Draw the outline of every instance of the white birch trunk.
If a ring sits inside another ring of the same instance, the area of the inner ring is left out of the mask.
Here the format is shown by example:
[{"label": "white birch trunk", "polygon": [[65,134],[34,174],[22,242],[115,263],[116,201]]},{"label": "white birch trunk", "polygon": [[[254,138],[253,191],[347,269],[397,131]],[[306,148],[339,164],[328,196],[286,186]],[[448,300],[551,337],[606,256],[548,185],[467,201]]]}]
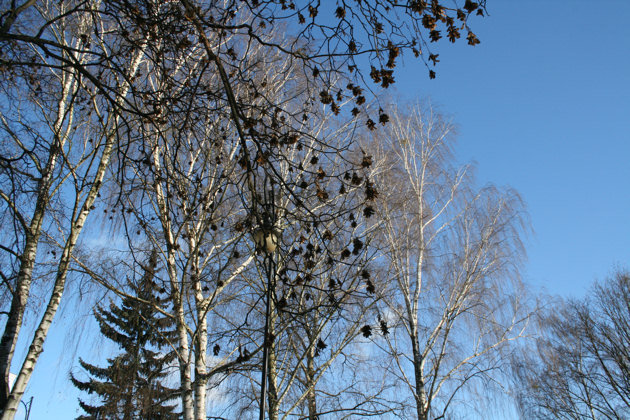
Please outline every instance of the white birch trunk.
[{"label": "white birch trunk", "polygon": [[[116,137],[113,128],[106,137],[105,143],[90,191],[80,208],[75,210],[76,217],[73,222],[57,270],[53,291],[41,320],[36,330],[28,351],[5,405],[0,420],[10,420],[14,418],[20,402],[36,363],[43,349],[43,345],[55,314],[59,306],[64,289],[73,250],[94,202],[101,187],[114,147]],[[140,63],[143,54],[144,46],[142,46],[131,61],[130,75],[134,75]],[[117,105],[122,105],[122,100],[126,95],[130,86],[126,84],[121,91]],[[34,254],[29,273],[31,275],[34,262]],[[30,286],[30,277],[25,282]],[[36,252],[36,243],[33,250]],[[115,123],[110,127],[116,127]]]},{"label": "white birch trunk", "polygon": [[[156,187],[156,199],[158,204],[160,220],[167,245],[167,256],[166,263],[171,289],[171,297],[173,302],[178,336],[178,361],[180,376],[180,395],[182,406],[182,416],[183,420],[195,420],[195,414],[193,390],[191,374],[191,355],[188,332],[184,308],[185,284],[179,281],[177,273],[178,272],[175,255],[175,238],[169,216],[169,212],[166,195],[161,184],[157,182]],[[159,169],[161,165],[158,151],[153,156],[154,166]]]},{"label": "white birch trunk", "polygon": [[191,375],[191,368],[190,349],[188,339],[188,333],[186,327],[186,322],[181,297],[179,297],[177,305],[177,329],[179,338],[178,357],[180,376],[180,386],[182,406],[182,412],[183,420],[195,420],[195,414],[193,400],[193,393]]},{"label": "white birch trunk", "polygon": [[68,139],[67,131],[62,133],[63,122],[68,108],[68,98],[75,81],[71,76],[63,75],[61,98],[57,108],[57,118],[53,126],[54,135],[57,139],[51,147],[50,154],[38,186],[38,192],[33,215],[29,226],[25,232],[25,244],[23,252],[20,258],[20,268],[18,274],[15,293],[12,300],[7,322],[0,343],[0,371],[3,375],[2,388],[0,395],[0,407],[4,407],[9,396],[9,374],[16,346],[23,320],[24,313],[30,292],[33,271],[44,218],[50,198],[50,189],[53,182],[53,173],[58,161],[59,155]]},{"label": "white birch trunk", "polygon": [[205,305],[198,306],[198,322],[195,351],[195,420],[206,420],[206,399],[207,371],[207,362],[206,358],[207,348],[207,323]]}]

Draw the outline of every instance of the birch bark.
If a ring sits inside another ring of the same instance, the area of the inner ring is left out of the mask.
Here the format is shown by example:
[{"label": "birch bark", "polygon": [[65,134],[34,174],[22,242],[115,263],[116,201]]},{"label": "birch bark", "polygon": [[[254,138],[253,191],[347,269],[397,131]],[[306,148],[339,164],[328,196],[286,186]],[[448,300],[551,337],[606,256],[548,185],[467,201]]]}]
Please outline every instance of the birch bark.
[{"label": "birch bark", "polygon": [[[81,199],[81,194],[77,191],[71,223],[56,272],[53,290],[30,345],[15,382],[3,407],[1,419],[6,420],[13,419],[36,363],[43,349],[43,345],[54,317],[59,306],[65,287],[66,280],[74,248],[84,225],[102,185],[106,171],[115,148],[116,134],[115,130],[119,119],[118,115],[113,114],[107,127],[109,131],[105,136],[105,141],[99,158],[97,167],[92,179],[91,186],[84,199]],[[20,317],[20,324],[32,278],[32,269],[35,262],[37,245],[30,243],[29,258],[22,257],[22,261],[25,265],[21,282],[22,296],[18,296],[20,303],[16,307],[23,312]],[[41,200],[37,204],[39,211],[34,220],[38,220],[37,237],[41,236],[41,222],[46,211],[46,205],[49,198],[48,193],[50,186],[44,185],[44,189],[40,192]],[[140,44],[130,63],[129,74],[132,78],[138,68],[143,55],[144,44]],[[10,351],[1,353],[0,365],[6,370],[10,367],[15,343],[5,348]],[[6,343],[16,341],[19,331],[18,322],[2,336],[7,335]],[[121,106],[130,88],[129,84],[124,82],[117,100],[117,106]],[[55,149],[56,156],[50,158],[53,165],[62,149],[62,142]],[[35,232],[29,232],[32,240],[36,238]],[[77,82],[73,75],[72,80],[71,85]]]}]

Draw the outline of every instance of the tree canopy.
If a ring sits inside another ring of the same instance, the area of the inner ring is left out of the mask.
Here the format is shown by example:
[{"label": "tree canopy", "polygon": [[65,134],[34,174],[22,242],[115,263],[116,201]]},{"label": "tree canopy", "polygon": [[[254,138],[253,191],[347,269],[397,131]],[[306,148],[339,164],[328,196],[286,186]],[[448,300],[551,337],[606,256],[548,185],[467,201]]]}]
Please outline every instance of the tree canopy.
[{"label": "tree canopy", "polygon": [[528,418],[570,419],[625,418],[630,414],[630,275],[625,271],[619,270],[606,280],[594,286],[588,296],[583,299],[554,302],[553,307],[540,315],[539,322],[540,334],[532,347],[527,347],[522,355],[515,360],[516,392],[523,417]]},{"label": "tree canopy", "polygon": [[[76,0],[60,2],[27,0],[0,4],[0,129],[5,139],[0,146],[0,217],[2,221],[2,305],[7,318],[0,341],[0,404],[3,419],[13,418],[73,274],[79,272],[124,299],[128,294],[120,280],[108,278],[102,267],[89,260],[84,231],[96,232],[97,223],[111,223],[113,235],[125,238],[126,264],[154,248],[164,269],[157,274],[177,332],[176,348],[184,418],[190,419],[206,410],[205,395],[209,380],[246,367],[260,348],[259,330],[248,325],[250,312],[256,316],[261,289],[255,279],[262,260],[252,253],[251,232],[263,228],[284,232],[278,244],[284,258],[278,277],[297,289],[277,297],[280,307],[295,292],[309,302],[324,285],[309,282],[327,267],[341,278],[327,278],[329,305],[287,301],[287,310],[338,309],[338,302],[364,308],[354,297],[375,298],[368,245],[379,188],[371,177],[373,159],[357,147],[356,136],[388,123],[390,117],[378,102],[379,92],[395,83],[395,71],[403,55],[423,60],[432,79],[439,56],[433,45],[443,37],[452,42],[464,37],[473,46],[480,42],[468,26],[472,16],[484,14],[485,2],[362,0],[332,4],[315,1],[259,0],[237,1]],[[224,359],[211,366],[208,359],[209,319],[222,325],[213,346],[224,347]],[[32,315],[37,325],[21,360],[14,360],[26,313]],[[320,330],[305,347],[311,359],[322,337]],[[19,370],[14,387],[8,386],[10,369]],[[34,306],[34,292],[44,305]],[[233,318],[242,311],[246,322]],[[353,286],[343,290],[345,279]]]}]

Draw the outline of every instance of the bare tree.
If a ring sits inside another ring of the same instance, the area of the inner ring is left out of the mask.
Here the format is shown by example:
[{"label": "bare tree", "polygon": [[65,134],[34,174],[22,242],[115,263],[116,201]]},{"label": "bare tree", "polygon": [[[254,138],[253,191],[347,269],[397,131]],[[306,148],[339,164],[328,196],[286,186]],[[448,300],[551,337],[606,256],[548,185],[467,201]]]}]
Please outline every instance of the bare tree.
[{"label": "bare tree", "polygon": [[550,302],[548,310],[539,316],[539,336],[531,346],[523,346],[523,352],[514,362],[516,378],[516,394],[523,418],[584,419],[618,419],[627,418],[630,414],[630,277],[627,272],[618,271],[610,278],[594,286],[590,295],[582,300]]},{"label": "bare tree", "polygon": [[373,145],[377,158],[386,162],[386,169],[376,180],[381,184],[395,186],[380,194],[377,208],[383,224],[380,238],[386,271],[381,282],[390,284],[385,294],[387,306],[382,318],[391,325],[390,334],[380,343],[396,362],[392,373],[413,398],[414,417],[422,420],[445,417],[455,409],[456,397],[477,383],[493,380],[493,372],[502,365],[501,352],[509,342],[521,336],[527,323],[527,313],[520,297],[523,290],[518,275],[524,218],[522,203],[516,192],[489,186],[476,191],[469,167],[456,168],[451,151],[453,125],[429,108],[417,106],[405,111],[395,111],[391,122]]},{"label": "bare tree", "polygon": [[135,253],[147,247],[156,247],[165,266],[163,292],[172,302],[174,311],[170,314],[176,322],[178,342],[172,344],[177,348],[183,413],[185,419],[205,418],[207,383],[212,375],[225,369],[230,361],[210,367],[208,361],[208,319],[217,306],[230,302],[231,293],[239,289],[232,286],[232,281],[254,260],[250,253],[240,255],[238,250],[244,234],[235,231],[234,226],[244,215],[237,185],[239,163],[235,157],[239,144],[235,141],[228,119],[223,119],[220,111],[191,116],[191,109],[198,110],[201,106],[217,107],[213,97],[201,99],[196,97],[194,79],[202,80],[210,93],[213,83],[212,74],[204,73],[199,46],[191,46],[183,55],[181,51],[165,51],[159,46],[147,51],[147,59],[141,67],[145,75],[144,92],[157,100],[157,116],[143,119],[131,127],[132,135],[143,139],[140,150],[127,153],[116,172],[121,192],[115,205],[124,216],[124,235],[128,241],[130,250]]},{"label": "bare tree", "polygon": [[[276,163],[282,180],[274,194],[267,192],[262,201],[273,201],[274,224],[281,233],[275,260],[277,275],[267,271],[265,264],[258,264],[259,271],[249,270],[242,275],[250,284],[247,292],[240,299],[245,305],[246,319],[258,321],[254,326],[245,328],[242,312],[229,307],[230,314],[223,314],[234,330],[249,331],[252,337],[260,337],[265,315],[259,298],[266,293],[267,275],[272,275],[272,289],[269,354],[268,386],[268,409],[270,418],[287,417],[310,396],[310,407],[315,407],[315,385],[344,348],[350,343],[361,327],[362,312],[371,306],[370,297],[374,293],[365,264],[368,247],[365,237],[368,229],[363,221],[373,214],[369,203],[376,198],[376,189],[365,175],[370,169],[371,163],[367,156],[348,154],[354,131],[354,123],[336,125],[333,112],[319,120],[311,120],[303,131],[312,133],[301,146],[287,149]],[[260,371],[239,370],[242,378],[235,381],[236,389],[230,392],[233,409],[243,412],[255,410]],[[334,154],[321,154],[317,144],[323,140],[338,151]],[[263,343],[263,338],[255,338],[254,342]],[[322,346],[329,347],[325,357]],[[269,191],[261,185],[260,191]]]},{"label": "bare tree", "polygon": [[[13,221],[3,227],[3,236],[8,239],[2,249],[4,259],[9,261],[3,274],[5,295],[11,297],[0,345],[0,367],[3,376],[0,403],[3,418],[13,418],[36,362],[43,349],[43,344],[63,294],[73,251],[88,216],[93,209],[117,140],[116,128],[121,120],[115,106],[122,103],[129,89],[128,79],[135,74],[143,48],[142,40],[129,50],[130,60],[114,74],[102,72],[101,78],[119,91],[117,99],[105,100],[96,94],[97,88],[78,68],[87,65],[93,54],[81,48],[88,40],[83,36],[87,27],[104,29],[102,23],[83,10],[77,12],[72,20],[54,18],[60,14],[72,12],[71,5],[50,2],[29,8],[29,23],[40,28],[59,52],[48,51],[39,44],[10,45],[9,60],[19,54],[29,59],[11,63],[3,76],[4,96],[12,98],[11,105],[4,101],[1,118],[2,130],[7,141],[2,145],[1,168],[3,217]],[[10,391],[8,379],[35,275],[49,263],[51,267],[47,276],[50,294],[42,311],[37,311],[41,317],[13,387]],[[34,2],[26,2],[23,7],[5,13],[4,31],[17,13]],[[40,251],[43,241],[53,245],[46,256]],[[97,53],[106,59],[108,51],[101,50]]]},{"label": "bare tree", "polygon": [[[327,111],[328,117],[303,119],[298,128],[304,138],[301,142],[293,135],[272,136],[267,146],[261,147],[254,142],[247,142],[248,154],[257,157],[252,161],[245,161],[237,154],[243,143],[229,117],[221,112],[221,88],[215,73],[206,70],[199,46],[192,45],[183,54],[181,50],[167,52],[148,46],[140,68],[145,95],[158,98],[160,108],[154,117],[128,121],[126,136],[143,139],[136,151],[130,148],[114,171],[122,190],[108,211],[125,215],[125,230],[131,250],[156,247],[160,249],[166,270],[165,292],[171,296],[180,336],[178,345],[184,416],[199,418],[205,415],[207,382],[215,375],[225,375],[252,357],[257,351],[235,355],[247,343],[256,350],[263,341],[246,329],[241,320],[222,325],[228,330],[217,330],[225,313],[241,313],[236,295],[253,292],[249,310],[256,310],[263,293],[255,275],[251,284],[239,282],[254,259],[249,241],[251,232],[265,223],[266,207],[269,201],[277,207],[274,224],[278,229],[319,239],[327,238],[325,226],[332,228],[338,214],[359,208],[367,197],[375,196],[373,185],[348,176],[346,181],[338,181],[355,167],[368,167],[362,159],[354,165],[343,155],[352,143],[352,124],[344,124],[337,130],[330,127],[336,113]],[[240,64],[242,76],[265,81],[260,100],[250,99],[258,109],[265,109],[267,97],[299,105],[304,84],[296,84],[296,69],[276,55],[263,54],[264,50],[252,49]],[[208,367],[208,318],[214,319],[213,342],[214,363],[219,352],[227,356],[219,363]],[[192,117],[190,109],[204,107],[217,111]],[[350,206],[344,200],[352,190],[362,198]],[[242,338],[229,340],[233,346],[230,350],[217,342],[230,335]],[[340,259],[341,250],[328,250],[325,261]],[[102,278],[83,263],[83,269],[103,283]],[[187,91],[203,86],[204,98]],[[270,197],[267,189],[275,184],[277,193]],[[360,268],[344,263],[344,267],[357,273]],[[116,285],[106,284],[113,292],[122,293]],[[171,64],[165,72],[160,63],[165,61]],[[340,190],[343,182],[349,185],[346,192]],[[240,84],[232,92],[241,94]],[[191,364],[195,366],[195,375],[191,377]],[[338,193],[326,192],[333,187]],[[273,118],[286,119],[281,114]]]},{"label": "bare tree", "polygon": [[[428,43],[442,38],[441,28],[452,43],[466,30],[469,45],[480,42],[467,26],[471,13],[483,14],[484,2],[465,1],[462,7],[416,1],[402,5],[390,0],[370,4],[358,1],[351,7],[345,4],[327,12],[320,3],[273,0],[203,2],[184,0],[177,2],[99,0],[3,2],[0,8],[0,34],[3,95],[22,106],[3,109],[3,131],[10,140],[2,149],[3,196],[3,218],[15,222],[1,232],[9,240],[1,258],[8,262],[3,273],[8,318],[0,344],[0,368],[4,375],[0,398],[4,418],[12,418],[39,354],[66,285],[66,279],[79,236],[106,180],[107,169],[114,157],[122,164],[126,159],[145,158],[159,171],[170,171],[157,150],[141,150],[144,137],[161,139],[170,147],[183,147],[187,136],[212,117],[237,139],[235,159],[240,167],[240,196],[245,212],[256,219],[262,173],[280,185],[287,181],[277,174],[279,162],[286,161],[282,149],[303,147],[304,121],[317,117],[322,104],[338,115],[344,100],[355,102],[348,114],[359,119],[369,82],[386,89],[392,82],[397,60],[405,50],[421,57],[428,66],[438,62],[438,55],[430,52]],[[45,259],[37,250],[43,239],[57,249],[52,259],[52,292],[14,387],[9,393],[8,377],[34,277]],[[282,95],[263,90],[270,81],[248,68],[250,53],[258,48],[260,56],[283,61],[292,73],[299,69],[308,81],[296,92],[297,82],[283,84]],[[372,129],[389,118],[382,110],[376,115],[361,121]],[[335,156],[339,151],[319,140],[312,151]],[[163,222],[170,232],[170,207],[157,201]],[[168,238],[164,256],[174,266],[174,246],[180,245]],[[286,195],[308,216],[310,210],[296,195]],[[359,67],[359,56],[369,57],[370,70]],[[123,195],[116,205],[134,211]],[[184,376],[185,395],[192,393]],[[291,185],[281,185],[284,192],[291,192]],[[198,269],[196,257],[187,262]],[[277,30],[285,21],[287,32]],[[199,303],[208,297],[196,294]],[[206,221],[193,228],[207,228]],[[179,227],[192,230],[190,222]],[[195,213],[190,206],[186,218]],[[311,191],[323,194],[315,185]],[[187,404],[187,419],[192,415]],[[195,249],[192,238],[187,244]]]}]

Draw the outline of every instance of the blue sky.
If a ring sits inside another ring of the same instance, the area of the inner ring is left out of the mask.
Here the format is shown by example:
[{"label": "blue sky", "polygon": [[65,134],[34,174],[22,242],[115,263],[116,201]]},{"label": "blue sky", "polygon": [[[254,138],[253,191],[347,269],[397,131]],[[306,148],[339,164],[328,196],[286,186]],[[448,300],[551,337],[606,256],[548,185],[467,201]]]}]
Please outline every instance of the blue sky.
[{"label": "blue sky", "polygon": [[[630,266],[630,36],[630,0],[569,1],[553,0],[488,0],[490,17],[474,20],[474,29],[482,43],[475,47],[442,43],[438,47],[441,61],[437,68],[437,80],[428,80],[427,69],[407,56],[396,78],[398,94],[410,99],[429,99],[459,125],[458,156],[462,162],[476,161],[479,182],[511,186],[518,190],[527,204],[535,233],[528,239],[525,278],[535,291],[543,287],[550,293],[578,297],[587,291],[593,280],[605,278],[615,266]],[[72,313],[57,318],[24,400],[35,394],[31,419],[69,419],[77,415],[76,393],[66,380],[70,361],[82,356],[91,361],[89,349],[75,353],[74,347],[63,340],[69,330],[86,328],[73,322]]]},{"label": "blue sky", "polygon": [[630,1],[534,0],[526,2],[513,0],[488,1],[490,16],[473,22],[475,32],[483,42],[474,48],[463,44],[450,47],[440,44],[437,80],[427,81],[426,68],[407,59],[404,71],[397,78],[398,89],[408,97],[427,97],[445,113],[451,115],[459,127],[458,155],[462,162],[476,161],[479,181],[512,186],[520,192],[528,206],[534,233],[527,244],[528,259],[525,276],[534,288],[543,287],[550,293],[576,297],[582,296],[594,280],[606,277],[614,267],[630,264],[630,26]]}]

